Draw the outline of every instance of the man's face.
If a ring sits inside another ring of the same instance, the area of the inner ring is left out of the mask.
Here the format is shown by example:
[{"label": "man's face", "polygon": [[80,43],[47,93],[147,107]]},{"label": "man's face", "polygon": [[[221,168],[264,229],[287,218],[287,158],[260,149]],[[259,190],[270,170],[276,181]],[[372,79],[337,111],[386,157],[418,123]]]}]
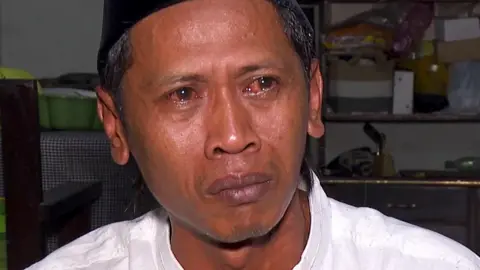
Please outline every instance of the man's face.
[{"label": "man's face", "polygon": [[[284,34],[280,19],[272,5],[264,0],[239,1],[235,0],[194,0],[175,5],[157,12],[139,23],[131,30],[132,56],[133,62],[125,77],[123,94],[126,136],[125,145],[121,146],[123,153],[130,151],[135,158],[148,186],[161,205],[169,212],[173,222],[222,242],[234,242],[266,234],[281,220],[298,186],[300,167],[304,152],[307,128],[310,128],[312,109],[318,115],[319,104],[309,104],[307,85],[300,60]],[[316,91],[310,91],[318,101],[320,93],[319,84]],[[321,135],[317,128],[316,136]]]}]

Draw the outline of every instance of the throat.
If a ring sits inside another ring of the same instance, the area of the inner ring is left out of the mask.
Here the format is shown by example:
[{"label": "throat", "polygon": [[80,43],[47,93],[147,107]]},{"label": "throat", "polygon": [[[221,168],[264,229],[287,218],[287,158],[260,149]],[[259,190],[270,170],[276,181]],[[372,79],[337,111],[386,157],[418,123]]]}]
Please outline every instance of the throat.
[{"label": "throat", "polygon": [[172,250],[177,260],[185,270],[195,269],[236,270],[291,269],[299,263],[307,242],[310,230],[310,212],[307,194],[302,191],[298,190],[295,194],[284,216],[277,226],[266,235],[233,244],[213,243],[181,226],[177,226],[175,222],[172,222],[172,233],[171,242]]}]

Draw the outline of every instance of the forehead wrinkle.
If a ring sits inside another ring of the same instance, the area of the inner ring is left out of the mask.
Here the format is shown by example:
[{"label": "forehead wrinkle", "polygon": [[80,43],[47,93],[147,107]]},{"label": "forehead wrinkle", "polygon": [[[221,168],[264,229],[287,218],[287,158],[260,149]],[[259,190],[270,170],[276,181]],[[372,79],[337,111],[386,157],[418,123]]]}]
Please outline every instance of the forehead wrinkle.
[{"label": "forehead wrinkle", "polygon": [[[136,35],[136,43],[141,45],[141,49],[132,48],[135,59],[133,62],[138,65],[144,66],[142,75],[150,77],[190,74],[204,75],[212,72],[216,68],[221,69],[225,64],[238,68],[244,65],[258,64],[256,59],[260,57],[275,58],[295,51],[285,51],[291,49],[290,42],[284,32],[275,8],[270,2],[255,0],[245,8],[241,9],[237,6],[229,7],[223,9],[215,7],[199,7],[203,10],[208,10],[200,14],[191,12],[193,7],[187,8],[183,7],[178,12],[163,12],[167,10],[173,11],[172,7],[158,12],[141,23],[143,27]],[[277,46],[282,38],[288,46]],[[191,1],[192,5],[205,2],[213,1]],[[270,12],[266,12],[266,3],[270,7]],[[155,51],[163,51],[156,58]],[[150,70],[152,74],[144,74]],[[183,55],[179,59],[178,55]]]},{"label": "forehead wrinkle", "polygon": [[229,6],[224,6],[225,1],[191,1],[173,6],[159,11],[151,15],[141,23],[148,23],[152,25],[147,36],[159,38],[150,38],[149,41],[154,45],[160,42],[164,42],[173,43],[178,45],[187,44],[191,47],[198,45],[208,44],[213,41],[219,42],[223,42],[233,37],[237,43],[256,34],[260,34],[264,35],[271,31],[269,26],[278,25],[283,29],[275,7],[270,2],[262,0],[250,0],[247,6],[228,2]]}]

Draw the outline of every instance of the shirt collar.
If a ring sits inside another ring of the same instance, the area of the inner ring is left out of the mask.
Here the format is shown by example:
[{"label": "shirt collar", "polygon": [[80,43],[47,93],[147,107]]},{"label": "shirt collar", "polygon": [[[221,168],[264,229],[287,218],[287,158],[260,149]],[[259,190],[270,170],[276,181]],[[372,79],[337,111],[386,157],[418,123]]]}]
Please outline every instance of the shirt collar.
[{"label": "shirt collar", "polygon": [[293,270],[297,270],[312,269],[314,265],[319,265],[319,261],[323,261],[331,242],[331,228],[332,216],[329,199],[320,185],[320,181],[313,171],[310,171],[313,183],[309,195],[310,217],[310,231],[307,243],[302,255],[301,260]]},{"label": "shirt collar", "polygon": [[[332,217],[329,200],[322,188],[319,179],[312,170],[311,172],[313,184],[309,194],[310,216],[310,231],[307,243],[305,249],[302,254],[301,260],[293,270],[313,269],[314,264],[319,265],[318,261],[322,261],[329,248],[331,240],[331,225]],[[168,229],[163,231],[159,239],[163,244],[158,245],[160,263],[163,265],[164,269],[172,270],[177,269],[183,269],[173,254],[170,243],[170,230],[168,225]]]}]

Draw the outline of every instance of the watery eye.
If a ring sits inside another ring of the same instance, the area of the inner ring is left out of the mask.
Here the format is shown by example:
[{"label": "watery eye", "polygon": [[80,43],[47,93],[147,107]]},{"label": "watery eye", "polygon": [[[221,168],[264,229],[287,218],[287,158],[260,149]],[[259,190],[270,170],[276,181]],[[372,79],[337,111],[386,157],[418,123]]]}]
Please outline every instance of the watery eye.
[{"label": "watery eye", "polygon": [[259,94],[263,92],[269,91],[271,90],[277,86],[277,82],[274,78],[270,77],[260,77],[254,81],[246,88],[246,92],[250,94]]},{"label": "watery eye", "polygon": [[197,95],[195,91],[191,88],[185,87],[176,90],[170,93],[169,92],[168,99],[173,101],[176,102],[187,102],[197,97]]}]

